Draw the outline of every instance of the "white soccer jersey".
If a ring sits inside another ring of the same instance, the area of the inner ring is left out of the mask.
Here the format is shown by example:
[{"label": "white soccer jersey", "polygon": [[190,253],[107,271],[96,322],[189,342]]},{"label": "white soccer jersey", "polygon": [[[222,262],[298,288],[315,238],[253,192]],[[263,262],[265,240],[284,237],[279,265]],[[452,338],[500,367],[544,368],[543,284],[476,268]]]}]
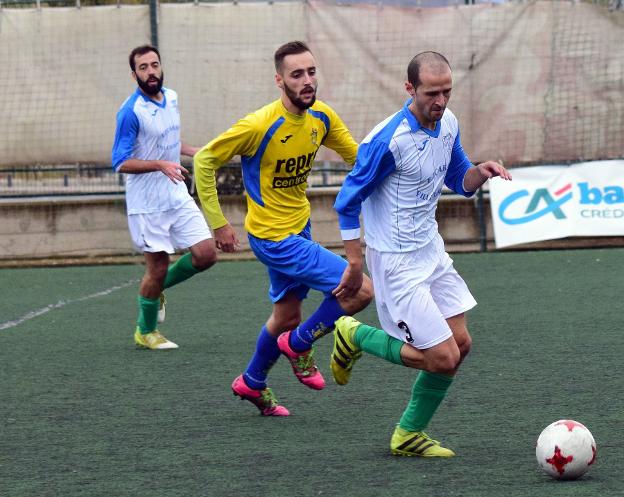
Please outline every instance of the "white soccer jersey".
[{"label": "white soccer jersey", "polygon": [[[112,151],[112,164],[115,171],[128,159],[152,160],[163,160],[180,163],[181,142],[180,137],[180,118],[176,91],[162,87],[164,98],[160,103],[149,98],[138,89],[125,101],[118,112],[115,139]],[[184,182],[173,183],[161,171],[138,174],[126,174],[126,201],[128,214],[136,214],[158,212],[181,208],[186,204],[193,201]]]},{"label": "white soccer jersey", "polygon": [[438,200],[444,184],[457,193],[469,197],[475,192],[466,192],[463,188],[464,175],[471,165],[460,144],[458,121],[448,108],[434,130],[422,127],[408,108],[409,99],[402,109],[376,126],[360,145],[355,166],[346,178],[336,200],[335,207],[338,213],[342,237],[346,240],[360,238],[359,215],[362,211],[367,245],[380,252],[406,252],[415,250],[426,245],[438,235],[438,229],[435,214]]}]

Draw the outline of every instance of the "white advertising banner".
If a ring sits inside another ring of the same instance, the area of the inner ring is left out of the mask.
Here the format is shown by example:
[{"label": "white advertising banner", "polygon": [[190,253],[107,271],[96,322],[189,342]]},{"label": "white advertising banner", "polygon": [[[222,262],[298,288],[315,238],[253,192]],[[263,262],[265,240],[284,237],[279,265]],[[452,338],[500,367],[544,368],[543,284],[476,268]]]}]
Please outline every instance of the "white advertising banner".
[{"label": "white advertising banner", "polygon": [[572,236],[624,236],[624,160],[587,162],[568,166],[543,166],[512,169],[513,181],[494,179],[489,182],[491,207],[496,247],[501,248],[513,245]]}]

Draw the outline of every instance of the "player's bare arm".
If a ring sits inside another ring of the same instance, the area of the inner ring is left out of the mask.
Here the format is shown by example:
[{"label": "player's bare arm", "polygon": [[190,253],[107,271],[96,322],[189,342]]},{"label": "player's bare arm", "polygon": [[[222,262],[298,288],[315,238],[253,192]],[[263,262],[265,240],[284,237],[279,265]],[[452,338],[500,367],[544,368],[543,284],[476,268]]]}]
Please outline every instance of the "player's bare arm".
[{"label": "player's bare arm", "polygon": [[512,174],[501,164],[494,161],[487,161],[470,168],[467,172],[464,179],[464,187],[466,191],[475,191],[485,183],[489,178],[499,177],[505,180],[512,180]]},{"label": "player's bare arm", "polygon": [[186,143],[182,142],[181,143],[181,148],[180,152],[182,156],[183,155],[190,157],[194,157],[194,156],[200,149],[199,147],[195,147]]},{"label": "player's bare arm", "polygon": [[344,240],[344,245],[347,258],[348,264],[342,276],[340,283],[332,293],[336,298],[347,298],[355,296],[360,289],[363,283],[363,261],[360,240],[359,238],[352,240]]},{"label": "player's bare arm", "polygon": [[180,164],[173,162],[161,160],[149,160],[129,159],[123,163],[119,169],[119,172],[131,174],[140,174],[160,171],[174,183],[180,181],[184,181],[184,174],[188,174],[188,170]]}]

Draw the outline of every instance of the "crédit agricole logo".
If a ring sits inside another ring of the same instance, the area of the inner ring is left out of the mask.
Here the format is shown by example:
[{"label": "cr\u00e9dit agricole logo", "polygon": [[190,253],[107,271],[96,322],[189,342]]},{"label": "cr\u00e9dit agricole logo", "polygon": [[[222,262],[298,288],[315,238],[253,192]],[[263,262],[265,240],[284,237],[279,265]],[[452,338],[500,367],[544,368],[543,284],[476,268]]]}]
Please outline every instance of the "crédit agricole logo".
[{"label": "cr\u00e9dit agricole logo", "polygon": [[[504,224],[513,225],[525,224],[546,216],[553,216],[556,220],[567,219],[566,212],[574,199],[578,199],[580,217],[586,218],[608,219],[619,218],[624,218],[624,187],[613,185],[601,187],[592,186],[587,182],[580,182],[575,185],[569,183],[557,189],[551,193],[547,188],[537,188],[531,193],[526,189],[517,191],[504,198],[499,206],[498,215]],[[618,204],[622,204],[622,207],[613,207]],[[525,205],[524,212],[518,215]],[[508,214],[508,210],[516,214]]]}]

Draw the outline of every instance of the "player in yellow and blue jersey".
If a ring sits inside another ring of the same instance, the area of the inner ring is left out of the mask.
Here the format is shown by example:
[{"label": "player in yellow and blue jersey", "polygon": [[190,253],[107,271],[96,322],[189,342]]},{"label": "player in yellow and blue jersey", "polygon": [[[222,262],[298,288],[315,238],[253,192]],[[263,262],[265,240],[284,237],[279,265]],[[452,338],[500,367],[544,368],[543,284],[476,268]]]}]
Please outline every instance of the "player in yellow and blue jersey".
[{"label": "player in yellow and blue jersey", "polygon": [[[326,384],[313,359],[313,342],[333,330],[335,319],[361,311],[372,300],[372,283],[359,267],[355,268],[342,258],[313,241],[311,236],[310,205],[306,195],[307,181],[318,149],[323,145],[339,153],[347,163],[353,164],[357,153],[357,145],[346,126],[332,108],[316,99],[317,79],[315,58],[305,43],[296,40],[282,46],[275,52],[276,83],[282,93],[279,99],[246,116],[195,154],[194,164],[197,189],[204,211],[213,230],[217,248],[226,252],[234,252],[239,243],[235,232],[223,215],[218,202],[214,171],[236,156],[240,156],[248,210],[245,223],[250,245],[258,259],[267,266],[270,283],[269,296],[273,303],[273,312],[259,334],[255,352],[245,372],[234,380],[232,387],[234,394],[255,404],[263,415],[287,416],[290,412],[278,403],[266,382],[269,370],[282,353],[288,358],[299,381],[309,387],[320,391]],[[311,288],[322,292],[326,296],[316,311],[302,324],[302,302]]]}]

